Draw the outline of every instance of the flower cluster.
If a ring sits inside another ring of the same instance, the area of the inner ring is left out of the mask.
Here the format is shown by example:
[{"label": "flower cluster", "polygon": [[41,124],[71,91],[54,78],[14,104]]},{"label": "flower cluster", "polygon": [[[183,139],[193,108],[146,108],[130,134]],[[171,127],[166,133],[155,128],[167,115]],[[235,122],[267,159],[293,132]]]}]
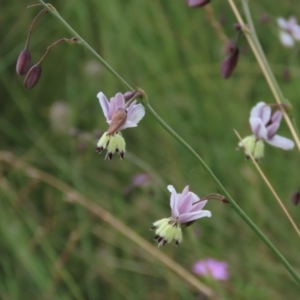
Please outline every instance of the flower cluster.
[{"label": "flower cluster", "polygon": [[169,243],[173,240],[175,240],[175,244],[178,245],[183,241],[181,227],[190,225],[197,219],[204,217],[211,217],[211,212],[206,210],[202,210],[208,200],[200,200],[198,196],[192,192],[189,191],[189,186],[186,186],[183,190],[181,194],[176,192],[175,188],[169,184],[168,189],[171,193],[170,203],[171,209],[171,217],[162,219],[157,221],[153,223],[152,230],[155,230],[155,235],[154,240],[158,241],[158,246],[162,246],[167,243]]},{"label": "flower cluster", "polygon": [[136,127],[139,121],[144,117],[145,113],[145,107],[141,104],[136,104],[136,101],[131,102],[129,105],[125,103],[124,95],[122,93],[118,93],[108,101],[104,94],[100,91],[97,95],[102,109],[107,122],[109,126],[108,130],[102,135],[97,144],[96,152],[101,153],[105,149],[107,149],[107,153],[105,159],[107,158],[112,159],[112,155],[116,152],[120,154],[121,159],[123,159],[126,150],[125,148],[126,144],[124,139],[120,131],[132,127]]},{"label": "flower cluster", "polygon": [[279,34],[280,40],[283,45],[287,47],[293,47],[295,43],[295,41],[300,41],[300,25],[298,25],[296,18],[292,16],[287,20],[281,17],[277,19],[277,23],[279,27]]},{"label": "flower cluster", "polygon": [[289,150],[293,149],[294,145],[293,141],[287,138],[277,135],[276,134],[280,126],[280,123],[282,118],[282,114],[280,110],[276,111],[275,113],[271,114],[271,107],[263,102],[259,102],[253,107],[251,111],[249,120],[253,135],[248,136],[241,141],[238,145],[240,147],[244,147],[247,159],[251,155],[257,160],[263,158],[264,154],[264,141],[271,145],[285,150]]}]

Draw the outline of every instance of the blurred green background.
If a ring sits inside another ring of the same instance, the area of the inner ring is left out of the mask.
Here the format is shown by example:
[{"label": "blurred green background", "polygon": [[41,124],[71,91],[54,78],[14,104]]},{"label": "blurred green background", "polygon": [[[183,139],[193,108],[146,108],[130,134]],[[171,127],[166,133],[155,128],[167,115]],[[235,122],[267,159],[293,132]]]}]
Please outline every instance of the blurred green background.
[{"label": "blurred green background", "polygon": [[[243,137],[250,134],[248,118],[251,107],[260,101],[275,102],[245,39],[239,41],[242,52],[237,69],[229,80],[223,80],[220,75],[220,65],[225,56],[222,44],[207,20],[204,9],[188,9],[183,0],[173,1],[120,0],[90,1],[69,0],[51,2],[78,33],[131,85],[146,90],[152,105],[165,121],[201,155],[233,197],[299,272],[299,239],[252,164],[245,161],[243,151],[236,151],[237,139],[233,131],[235,127]],[[155,246],[153,235],[149,228],[153,222],[170,214],[167,184],[172,184],[180,192],[188,183],[191,190],[201,197],[218,191],[214,183],[184,148],[163,130],[150,114],[146,115],[137,128],[124,131],[128,151],[123,162],[116,154],[111,162],[104,160],[105,154],[97,155],[94,150],[99,134],[108,128],[95,94],[102,90],[108,97],[127,90],[111,75],[82,47],[63,44],[53,49],[42,65],[43,73],[39,83],[31,90],[23,89],[23,78],[17,76],[14,63],[25,44],[28,29],[39,8],[25,9],[33,2],[1,0],[0,21],[0,69],[1,109],[0,126],[2,151],[10,151],[18,158],[66,183],[108,211]],[[163,265],[93,214],[77,204],[66,202],[66,195],[38,180],[28,178],[22,170],[17,170],[7,163],[1,163],[0,196],[0,299],[199,299],[199,292]],[[213,200],[205,207],[212,211],[212,218],[202,219],[184,231],[184,242],[177,248],[172,244],[160,249],[188,270],[197,260],[210,257],[229,263],[230,281],[213,283],[201,277],[211,288],[221,293],[223,299],[299,299],[299,288],[281,264],[234,211]],[[259,2],[249,1],[259,37],[284,94],[293,104],[296,118],[300,108],[299,63],[299,44],[293,49],[284,48],[279,42],[276,21],[277,17],[300,16],[298,1],[282,1],[275,4],[271,1],[265,0]],[[299,215],[299,208],[291,204],[290,197],[299,187],[299,158],[296,150],[285,152],[267,145],[261,166],[296,221]],[[38,61],[48,46],[61,37],[71,37],[62,24],[48,13],[40,17],[33,32],[30,48],[34,63]],[[214,0],[212,4],[217,19],[221,21],[225,34],[232,39],[237,35],[233,27],[235,19],[227,2]],[[128,189],[135,175],[150,172],[151,176],[147,186]],[[291,137],[284,122],[279,134]],[[263,24],[260,20],[265,13],[269,21]]]}]

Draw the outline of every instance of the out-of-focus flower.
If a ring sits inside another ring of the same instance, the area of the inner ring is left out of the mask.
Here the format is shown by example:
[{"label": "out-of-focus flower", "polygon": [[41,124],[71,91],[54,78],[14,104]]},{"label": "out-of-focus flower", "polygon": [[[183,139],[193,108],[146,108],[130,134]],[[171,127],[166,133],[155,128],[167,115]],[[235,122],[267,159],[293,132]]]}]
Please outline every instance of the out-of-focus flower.
[{"label": "out-of-focus flower", "polygon": [[57,133],[62,134],[66,134],[70,129],[70,114],[71,112],[70,107],[66,102],[60,101],[55,101],[51,106],[49,112],[49,120],[51,124],[52,129]]},{"label": "out-of-focus flower", "polygon": [[230,54],[226,57],[222,63],[221,68],[221,74],[224,79],[225,79],[229,78],[236,67],[238,62],[240,52],[238,47],[233,47],[230,52]]},{"label": "out-of-focus flower", "polygon": [[124,158],[125,148],[125,141],[120,131],[132,127],[136,127],[138,123],[143,117],[145,114],[145,107],[141,104],[136,104],[136,101],[131,102],[129,106],[126,105],[125,100],[123,94],[118,93],[108,101],[104,94],[100,91],[97,95],[106,120],[109,125],[108,129],[102,136],[99,140],[97,144],[96,153],[102,153],[103,149],[107,149],[107,153],[105,159],[107,158],[112,159],[112,155],[116,152],[120,153],[121,160]]},{"label": "out-of-focus flower", "polygon": [[148,184],[150,180],[150,175],[146,173],[142,173],[135,175],[132,179],[132,185],[135,186],[143,186]]},{"label": "out-of-focus flower", "polygon": [[300,201],[300,189],[298,189],[298,191],[293,194],[291,198],[291,200],[294,205],[298,205]]},{"label": "out-of-focus flower", "polygon": [[269,106],[263,102],[259,102],[253,107],[251,111],[249,120],[253,135],[248,136],[241,141],[238,145],[240,147],[244,147],[247,158],[249,158],[250,154],[257,160],[263,158],[264,154],[264,141],[271,145],[285,150],[289,150],[293,149],[294,145],[293,141],[287,138],[275,134],[279,129],[282,116],[281,110],[276,111],[272,116],[270,106]]},{"label": "out-of-focus flower", "polygon": [[277,19],[277,23],[279,27],[279,36],[282,44],[286,47],[293,47],[295,43],[295,41],[300,41],[300,27],[297,23],[297,19],[293,16],[286,20],[284,18],[280,17]]},{"label": "out-of-focus flower", "polygon": [[158,241],[158,247],[162,246],[167,243],[170,243],[174,238],[176,246],[183,241],[182,236],[181,226],[187,226],[194,222],[197,219],[204,217],[211,217],[211,212],[206,210],[202,210],[208,200],[202,200],[194,193],[189,191],[189,186],[186,186],[183,190],[181,194],[176,192],[175,188],[169,184],[168,189],[171,193],[170,204],[172,217],[162,219],[153,223],[151,229],[156,230],[154,240]]},{"label": "out-of-focus flower", "polygon": [[224,280],[224,281],[229,279],[228,266],[229,265],[225,262],[216,260],[211,258],[207,258],[207,259],[197,261],[193,266],[193,269],[192,267],[194,273],[201,276],[205,276],[213,278],[216,280]]},{"label": "out-of-focus flower", "polygon": [[190,7],[198,7],[203,6],[209,3],[211,1],[209,0],[186,0],[186,4]]}]

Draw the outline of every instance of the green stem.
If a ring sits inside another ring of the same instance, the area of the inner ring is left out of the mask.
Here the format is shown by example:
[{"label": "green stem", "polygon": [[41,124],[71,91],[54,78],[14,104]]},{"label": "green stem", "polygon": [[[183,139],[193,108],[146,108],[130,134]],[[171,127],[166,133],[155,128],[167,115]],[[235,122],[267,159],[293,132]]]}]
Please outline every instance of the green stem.
[{"label": "green stem", "polygon": [[[164,122],[155,111],[151,106],[148,101],[147,95],[144,92],[142,98],[145,105],[154,118],[159,122],[164,129],[168,132],[192,154],[216,184],[229,202],[231,206],[242,218],[250,227],[264,242],[271,250],[283,264],[299,285],[300,283],[300,278],[285,258],[279,251],[271,242],[260,230],[255,224],[245,213],[232,198],[224,187],[215,175],[203,160],[187,142],[185,141]],[[54,7],[39,0],[42,5],[47,8],[50,13],[62,22],[65,27],[72,33],[72,35],[76,36],[83,46],[96,57],[103,66],[114,76],[122,83],[130,89],[133,90],[133,89],[108,63],[88,44],[76,33],[73,29],[59,14]]]}]

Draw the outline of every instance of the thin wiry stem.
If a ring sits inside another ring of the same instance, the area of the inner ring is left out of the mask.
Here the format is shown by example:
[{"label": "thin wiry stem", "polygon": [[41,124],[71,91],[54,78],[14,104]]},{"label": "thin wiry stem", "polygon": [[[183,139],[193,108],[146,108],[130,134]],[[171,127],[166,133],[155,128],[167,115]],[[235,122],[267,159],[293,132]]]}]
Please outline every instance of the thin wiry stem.
[{"label": "thin wiry stem", "polygon": [[[262,178],[267,186],[270,190],[274,197],[277,201],[283,211],[292,225],[299,237],[300,237],[300,232],[292,217],[290,215],[280,198],[265,175],[256,161],[253,156],[250,152],[247,152],[247,156],[248,154],[250,158]],[[242,139],[238,132],[235,129],[234,131],[240,141],[242,142],[242,141]],[[245,146],[242,144],[243,146],[245,150],[246,150]]]}]

